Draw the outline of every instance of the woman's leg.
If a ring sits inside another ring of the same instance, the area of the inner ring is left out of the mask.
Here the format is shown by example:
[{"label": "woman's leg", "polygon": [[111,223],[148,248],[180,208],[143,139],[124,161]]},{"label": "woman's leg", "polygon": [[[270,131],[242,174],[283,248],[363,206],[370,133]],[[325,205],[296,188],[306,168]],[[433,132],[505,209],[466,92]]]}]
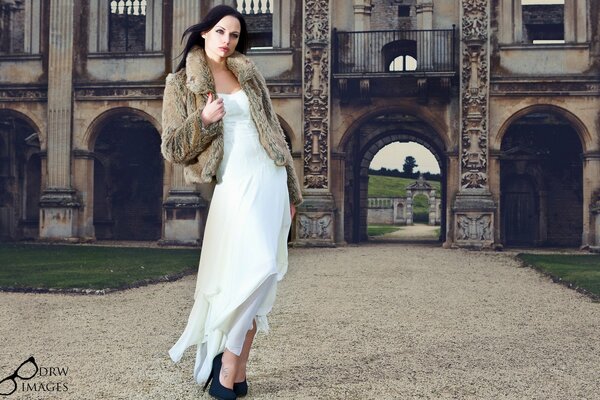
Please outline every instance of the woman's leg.
[{"label": "woman's leg", "polygon": [[251,329],[247,331],[243,347],[239,356],[227,349],[225,349],[222,359],[222,365],[220,373],[220,381],[223,386],[232,390],[234,382],[243,382],[246,378],[246,368],[252,343],[257,330],[256,329],[256,324],[253,320],[253,324]]},{"label": "woman's leg", "polygon": [[236,372],[240,366],[240,361],[241,357],[236,355],[229,350],[225,349],[222,359],[222,364],[220,374],[220,383],[225,387],[229,389],[233,389],[234,381],[236,376]]},{"label": "woman's leg", "polygon": [[234,382],[238,383],[243,382],[246,378],[246,369],[251,347],[257,330],[255,321],[253,321],[252,328],[247,332],[241,354],[240,355],[240,362],[235,377]]}]

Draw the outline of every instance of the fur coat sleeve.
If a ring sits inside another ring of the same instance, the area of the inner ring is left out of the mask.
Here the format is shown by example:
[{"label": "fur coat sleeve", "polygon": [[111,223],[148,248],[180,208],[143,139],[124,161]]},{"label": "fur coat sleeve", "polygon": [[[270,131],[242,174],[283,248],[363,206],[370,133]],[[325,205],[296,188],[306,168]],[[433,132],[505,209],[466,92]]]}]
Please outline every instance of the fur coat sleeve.
[{"label": "fur coat sleeve", "polygon": [[175,73],[167,76],[163,100],[162,121],[163,129],[161,151],[165,159],[175,164],[188,164],[194,161],[200,153],[204,151],[215,137],[223,132],[219,127],[220,123],[215,123],[206,127],[202,127],[201,115],[202,109],[197,109],[188,116],[187,110],[191,109],[187,103],[194,100],[194,96],[188,96],[185,87],[185,81],[180,74]]}]

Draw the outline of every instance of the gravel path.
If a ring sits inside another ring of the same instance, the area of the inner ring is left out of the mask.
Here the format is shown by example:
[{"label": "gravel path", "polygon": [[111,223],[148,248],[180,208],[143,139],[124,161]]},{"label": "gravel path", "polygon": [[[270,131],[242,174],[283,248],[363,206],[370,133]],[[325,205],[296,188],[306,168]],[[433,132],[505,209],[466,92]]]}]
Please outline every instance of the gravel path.
[{"label": "gravel path", "polygon": [[[250,398],[267,399],[597,399],[600,392],[600,303],[555,283],[530,268],[521,268],[510,253],[473,252],[428,246],[393,244],[369,244],[331,249],[290,249],[290,271],[281,285],[271,319],[271,335],[258,335],[249,368]],[[182,332],[193,301],[194,274],[175,282],[163,283],[100,296],[0,293],[0,337],[2,341],[0,380],[11,373],[32,354],[45,375],[18,382],[18,392],[11,398],[90,399],[202,399],[202,393],[191,377],[196,348],[189,349],[179,364],[172,364],[166,352]],[[46,392],[23,392],[22,382],[45,387]],[[66,376],[47,376],[51,367],[68,368]]]},{"label": "gravel path", "polygon": [[438,235],[436,237],[436,231],[440,229],[440,227],[435,225],[431,226],[426,224],[416,224],[414,225],[401,226],[401,229],[397,230],[397,231],[382,235],[382,238],[393,238],[416,239],[425,239],[436,240]]}]

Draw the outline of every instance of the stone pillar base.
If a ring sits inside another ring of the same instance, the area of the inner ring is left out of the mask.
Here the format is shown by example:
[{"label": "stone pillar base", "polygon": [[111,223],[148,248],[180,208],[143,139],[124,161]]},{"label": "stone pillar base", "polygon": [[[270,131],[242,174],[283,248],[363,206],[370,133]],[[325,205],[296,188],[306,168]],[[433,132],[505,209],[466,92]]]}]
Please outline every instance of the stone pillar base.
[{"label": "stone pillar base", "polygon": [[494,217],[496,209],[496,205],[493,200],[490,193],[479,193],[475,194],[467,193],[459,193],[456,197],[453,209],[453,247],[468,248],[494,248]]},{"label": "stone pillar base", "polygon": [[77,232],[77,219],[80,206],[75,190],[69,189],[47,189],[43,193],[40,199],[40,240],[55,241],[63,241],[76,242],[80,241]]},{"label": "stone pillar base", "polygon": [[205,225],[205,211],[207,207],[207,203],[198,192],[191,191],[171,191],[167,199],[163,204],[163,234],[159,244],[164,245],[186,245],[196,246],[201,244]]},{"label": "stone pillar base", "polygon": [[291,244],[295,247],[335,247],[334,228],[336,207],[331,193],[304,193],[304,202],[298,207],[294,225],[293,226],[295,241]]}]

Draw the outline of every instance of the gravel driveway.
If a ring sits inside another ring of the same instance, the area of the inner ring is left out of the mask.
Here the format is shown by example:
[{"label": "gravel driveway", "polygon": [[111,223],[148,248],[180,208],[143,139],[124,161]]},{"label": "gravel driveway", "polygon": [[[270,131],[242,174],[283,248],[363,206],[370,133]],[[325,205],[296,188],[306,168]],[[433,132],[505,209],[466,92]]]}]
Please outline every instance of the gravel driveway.
[{"label": "gravel driveway", "polygon": [[[600,305],[528,268],[523,268],[507,253],[448,250],[433,246],[374,243],[330,249],[290,249],[290,270],[281,285],[271,319],[271,334],[257,336],[249,370],[250,398],[267,399],[598,399],[600,395]],[[28,381],[17,379],[18,390],[11,398],[88,399],[199,399],[203,394],[191,377],[196,348],[189,349],[179,364],[172,364],[166,351],[180,335],[192,305],[195,275],[178,280],[101,296],[45,294],[0,293],[0,336],[1,340],[0,381],[33,354],[41,372]]]}]

